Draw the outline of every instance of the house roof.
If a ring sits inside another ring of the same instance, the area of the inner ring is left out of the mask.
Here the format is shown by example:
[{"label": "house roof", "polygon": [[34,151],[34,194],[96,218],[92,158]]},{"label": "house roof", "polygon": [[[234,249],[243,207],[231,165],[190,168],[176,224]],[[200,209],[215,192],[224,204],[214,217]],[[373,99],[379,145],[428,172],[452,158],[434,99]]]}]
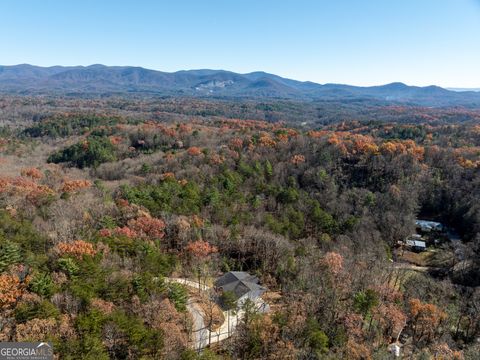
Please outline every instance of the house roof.
[{"label": "house roof", "polygon": [[417,226],[427,229],[429,229],[442,230],[443,226],[441,223],[432,221],[423,220],[417,219],[415,222]]},{"label": "house roof", "polygon": [[223,291],[230,291],[234,293],[238,299],[249,292],[258,290],[263,293],[266,289],[258,284],[259,280],[256,276],[251,275],[245,272],[232,271],[225,274],[219,278],[215,282],[215,287],[219,288]]}]

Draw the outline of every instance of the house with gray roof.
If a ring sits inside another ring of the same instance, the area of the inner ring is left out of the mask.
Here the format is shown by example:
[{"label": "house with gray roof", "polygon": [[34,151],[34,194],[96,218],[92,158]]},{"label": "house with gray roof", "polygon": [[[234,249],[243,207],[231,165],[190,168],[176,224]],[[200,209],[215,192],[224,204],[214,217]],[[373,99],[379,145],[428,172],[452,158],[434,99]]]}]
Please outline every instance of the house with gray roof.
[{"label": "house with gray roof", "polygon": [[259,285],[259,279],[255,276],[251,275],[246,272],[238,271],[231,271],[226,273],[215,281],[214,285],[217,291],[224,292],[228,291],[233,293],[237,297],[237,302],[240,306],[247,298],[255,302],[267,289]]}]

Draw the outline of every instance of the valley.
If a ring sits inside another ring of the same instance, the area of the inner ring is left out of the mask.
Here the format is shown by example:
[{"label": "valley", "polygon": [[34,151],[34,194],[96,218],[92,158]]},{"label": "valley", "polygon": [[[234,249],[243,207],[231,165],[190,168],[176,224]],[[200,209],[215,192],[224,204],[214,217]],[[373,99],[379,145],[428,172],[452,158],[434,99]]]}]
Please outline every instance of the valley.
[{"label": "valley", "polygon": [[[229,359],[387,358],[393,345],[405,356],[472,359],[478,354],[480,283],[478,258],[480,133],[477,125],[480,114],[475,109],[380,105],[364,110],[359,104],[328,102],[307,103],[288,100],[236,101],[207,99],[106,97],[98,98],[7,96],[0,98],[0,301],[2,342],[39,338],[50,340],[63,358],[76,358],[82,354],[101,359],[114,358]],[[246,283],[234,282],[236,295],[224,290],[215,282],[229,272],[252,275],[248,288],[254,301],[267,304],[268,312],[241,301]],[[433,235],[418,229],[420,219],[439,221],[446,230]],[[417,247],[425,241],[426,251],[401,247],[413,238]],[[216,333],[218,325],[232,330],[228,336]],[[202,284],[202,290],[196,289],[188,284]]]}]

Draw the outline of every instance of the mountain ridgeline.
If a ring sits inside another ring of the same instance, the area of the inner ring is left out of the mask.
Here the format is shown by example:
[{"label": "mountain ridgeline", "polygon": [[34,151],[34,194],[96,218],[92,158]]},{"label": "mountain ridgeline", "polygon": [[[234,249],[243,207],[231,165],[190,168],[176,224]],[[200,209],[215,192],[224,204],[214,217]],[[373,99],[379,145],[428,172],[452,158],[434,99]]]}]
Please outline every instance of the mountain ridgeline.
[{"label": "mountain ridgeline", "polygon": [[409,86],[402,83],[393,83],[381,86],[361,87],[337,84],[319,84],[311,82],[304,82],[283,78],[279,76],[263,72],[255,72],[243,74],[220,70],[193,70],[170,73],[146,69],[139,67],[98,65],[66,67],[61,66],[41,67],[23,64],[12,66],[0,66],[0,92],[4,94],[19,94],[30,95],[39,94],[72,95],[96,95],[135,94],[161,96],[207,97],[224,98],[274,98],[304,100],[335,100],[344,101],[361,99],[391,103],[405,103],[426,106],[457,106],[480,107],[480,93],[472,91],[452,91],[436,86],[421,87]]}]

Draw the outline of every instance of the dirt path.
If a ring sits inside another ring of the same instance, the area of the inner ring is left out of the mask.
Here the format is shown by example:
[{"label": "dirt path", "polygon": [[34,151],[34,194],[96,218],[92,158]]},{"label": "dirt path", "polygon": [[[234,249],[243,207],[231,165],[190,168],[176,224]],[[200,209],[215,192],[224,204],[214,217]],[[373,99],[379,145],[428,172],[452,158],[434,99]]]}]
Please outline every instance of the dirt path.
[{"label": "dirt path", "polygon": [[407,263],[396,263],[393,265],[395,269],[409,270],[421,272],[425,272],[429,270],[436,269],[434,268],[422,266],[418,266],[413,264]]}]

